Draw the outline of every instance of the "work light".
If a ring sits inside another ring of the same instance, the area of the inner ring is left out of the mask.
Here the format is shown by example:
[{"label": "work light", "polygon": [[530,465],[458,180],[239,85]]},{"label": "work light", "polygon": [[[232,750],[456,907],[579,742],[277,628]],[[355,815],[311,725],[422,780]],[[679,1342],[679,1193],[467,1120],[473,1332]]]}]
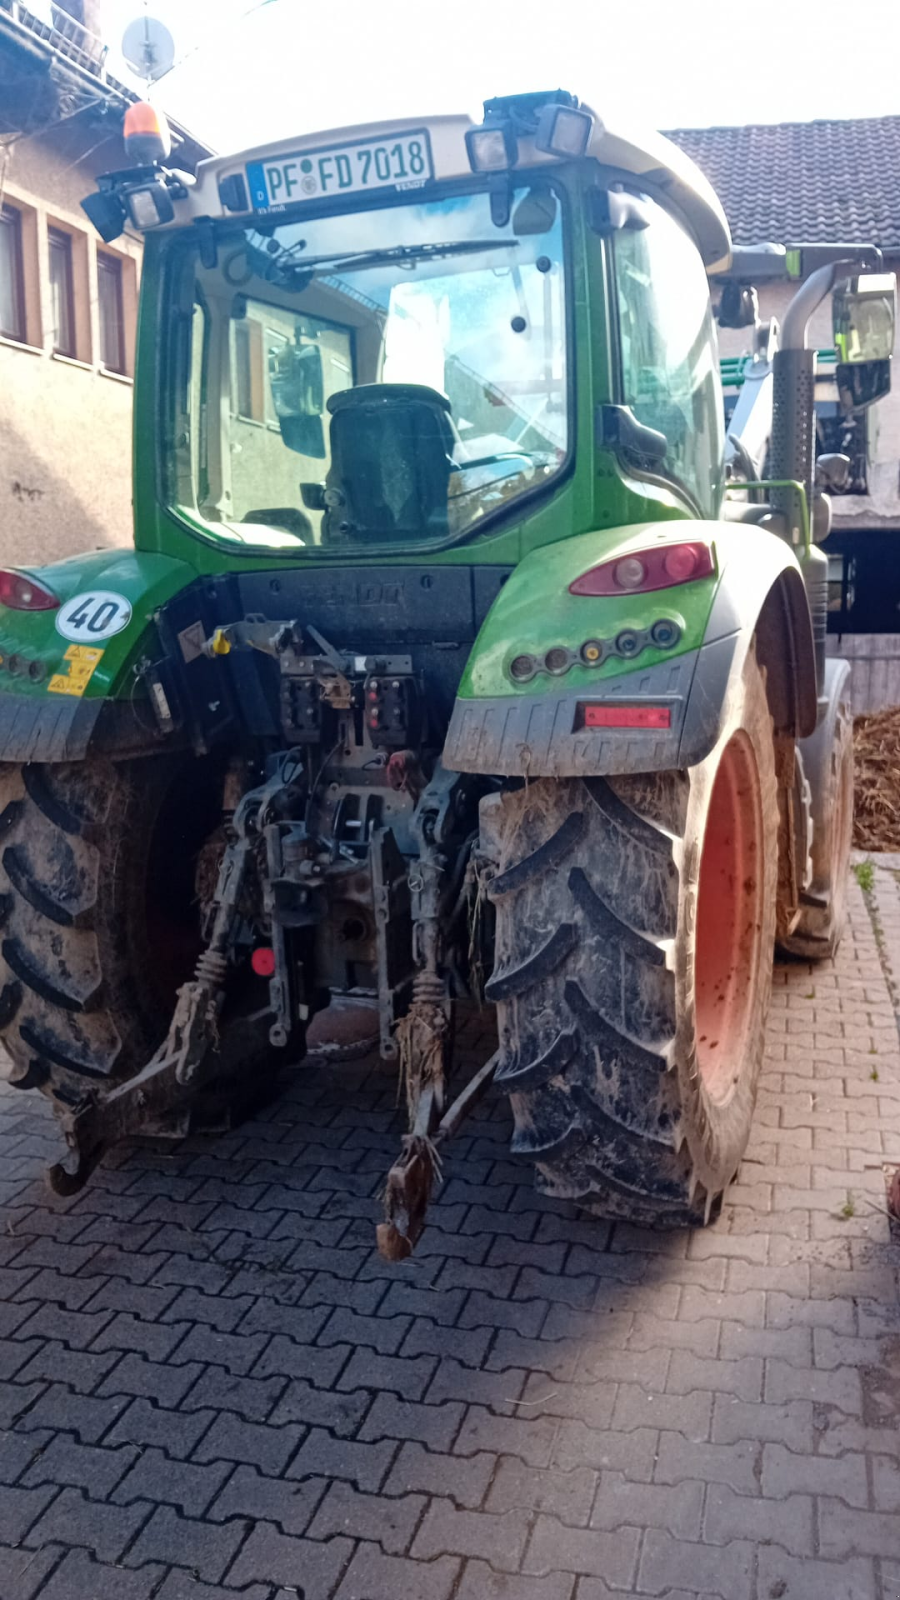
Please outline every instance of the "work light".
[{"label": "work light", "polygon": [[127,206],[133,224],[141,232],[173,220],[174,215],[174,206],[173,201],[164,181],[160,179],[147,185],[127,191]]},{"label": "work light", "polygon": [[579,158],[585,155],[592,132],[594,119],[588,111],[558,104],[547,104],[540,113],[534,138],[535,148],[543,153],[570,158]]},{"label": "work light", "polygon": [[485,172],[506,170],[514,166],[518,155],[517,139],[510,122],[506,120],[499,120],[467,131],[465,137],[470,168],[475,172]]}]

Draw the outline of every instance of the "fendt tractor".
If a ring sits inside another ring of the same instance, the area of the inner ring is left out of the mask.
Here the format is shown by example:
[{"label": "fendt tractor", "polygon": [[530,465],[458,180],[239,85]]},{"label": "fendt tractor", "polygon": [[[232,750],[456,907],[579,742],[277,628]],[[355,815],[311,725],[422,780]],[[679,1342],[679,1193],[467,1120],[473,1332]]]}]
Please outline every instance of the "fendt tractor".
[{"label": "fendt tractor", "polygon": [[[488,100],[481,125],[454,115],[345,128],[203,162],[194,178],[172,167],[163,119],[142,103],[126,113],[128,162],[83,203],[106,242],[133,228],[145,237],[135,385],[134,545],[0,574],[1,1027],[16,1084],[50,1096],[69,1148],[49,1180],[63,1194],[79,1188],[111,1142],[235,1116],[289,1064],[300,1071],[309,1022],[338,996],[376,1011],[381,1057],[395,1065],[410,1121],[387,1179],[379,1248],[394,1260],[414,1248],[450,1134],[491,1085],[511,1099],[514,1155],[532,1165],[539,1188],[601,1215],[669,1226],[713,1219],[746,1149],[761,1062],[775,944],[809,959],[831,955],[841,937],[853,802],[847,664],[825,659],[828,499],[847,458],[814,459],[813,312],[833,294],[839,389],[847,407],[870,405],[889,389],[896,286],[875,249],[782,242],[739,250],[705,177],[665,138],[618,135],[572,95],[561,91]],[[496,1009],[498,1050],[450,1100],[454,1004],[484,999]],[[751,360],[725,437],[713,304],[720,324],[746,329]],[[780,328],[760,322],[756,285],[783,277],[800,285]]]}]

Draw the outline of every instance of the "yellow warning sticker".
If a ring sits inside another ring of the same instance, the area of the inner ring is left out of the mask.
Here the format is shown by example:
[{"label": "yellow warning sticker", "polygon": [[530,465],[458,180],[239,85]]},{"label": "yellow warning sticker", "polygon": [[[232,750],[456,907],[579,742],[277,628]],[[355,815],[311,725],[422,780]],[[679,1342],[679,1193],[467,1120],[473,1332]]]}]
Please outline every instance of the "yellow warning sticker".
[{"label": "yellow warning sticker", "polygon": [[50,692],[79,697],[83,695],[91,676],[104,653],[102,649],[76,644],[71,644],[65,653],[64,660],[68,665],[68,671],[51,677],[48,686]]}]

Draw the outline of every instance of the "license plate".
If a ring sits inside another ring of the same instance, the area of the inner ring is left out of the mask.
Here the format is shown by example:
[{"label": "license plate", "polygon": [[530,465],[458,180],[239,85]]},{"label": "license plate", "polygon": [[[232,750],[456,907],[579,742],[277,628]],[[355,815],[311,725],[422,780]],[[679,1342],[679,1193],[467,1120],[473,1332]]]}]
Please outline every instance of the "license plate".
[{"label": "license plate", "polygon": [[400,135],[278,157],[248,164],[247,173],[253,208],[258,211],[277,211],[295,203],[390,188],[399,190],[419,188],[434,175],[427,130],[417,130]]}]

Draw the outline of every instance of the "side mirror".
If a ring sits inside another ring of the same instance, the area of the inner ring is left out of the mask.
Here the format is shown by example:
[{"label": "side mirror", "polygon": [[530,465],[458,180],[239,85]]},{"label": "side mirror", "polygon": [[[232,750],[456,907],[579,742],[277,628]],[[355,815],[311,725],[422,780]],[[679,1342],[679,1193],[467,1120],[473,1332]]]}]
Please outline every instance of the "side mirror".
[{"label": "side mirror", "polygon": [[273,402],[283,441],[290,450],[320,459],[326,455],[322,414],[324,407],[324,383],[320,346],[311,343],[278,346],[270,350],[268,356],[268,373]]},{"label": "side mirror", "polygon": [[321,416],[288,415],[279,417],[279,424],[282,440],[288,449],[314,459],[325,459],[326,453],[324,428]]},{"label": "side mirror", "polygon": [[513,231],[517,236],[542,235],[550,231],[555,224],[558,208],[556,197],[549,187],[534,185],[517,204],[512,214]]},{"label": "side mirror", "polygon": [[837,362],[836,379],[842,408],[846,411],[863,408],[883,398],[891,389],[890,363],[893,351],[896,314],[896,278],[893,273],[859,274],[835,290],[833,298],[833,325]]},{"label": "side mirror", "polygon": [[669,442],[665,434],[639,421],[628,405],[605,404],[600,408],[599,429],[601,442],[607,448],[640,458],[645,463],[658,465],[664,461],[669,449]]}]

